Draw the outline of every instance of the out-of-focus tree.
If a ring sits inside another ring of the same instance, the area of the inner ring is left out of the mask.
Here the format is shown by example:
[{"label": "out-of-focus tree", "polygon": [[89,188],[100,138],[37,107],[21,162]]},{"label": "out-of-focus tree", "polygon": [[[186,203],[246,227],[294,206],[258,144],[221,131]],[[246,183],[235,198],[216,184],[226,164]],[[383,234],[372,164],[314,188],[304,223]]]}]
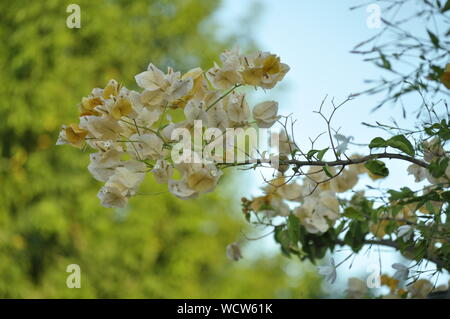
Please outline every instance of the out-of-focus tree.
[{"label": "out-of-focus tree", "polygon": [[[110,78],[115,78],[132,88],[135,80],[130,76],[143,70],[150,61],[162,68],[169,64],[183,70],[199,65],[210,65],[214,57],[230,43],[214,36],[215,27],[210,18],[220,1],[172,0],[134,1],[76,1],[81,9],[81,29],[71,29],[66,26],[68,1],[49,0],[36,2],[20,1],[3,1],[0,5],[0,62],[1,66],[0,141],[0,297],[162,297],[278,297],[307,297],[320,292],[309,283],[315,278],[311,273],[302,279],[305,285],[292,285],[293,280],[279,269],[284,260],[249,259],[231,266],[225,255],[225,245],[233,240],[241,217],[235,218],[230,211],[232,196],[224,189],[192,201],[182,201],[166,194],[157,196],[143,195],[132,201],[127,209],[113,210],[102,208],[94,194],[99,187],[86,170],[88,157],[69,147],[63,151],[54,147],[60,124],[76,117],[78,101],[94,87],[103,87]],[[81,289],[67,289],[66,284],[68,264],[78,264],[81,268]],[[145,194],[159,191],[151,179],[139,190]]]}]

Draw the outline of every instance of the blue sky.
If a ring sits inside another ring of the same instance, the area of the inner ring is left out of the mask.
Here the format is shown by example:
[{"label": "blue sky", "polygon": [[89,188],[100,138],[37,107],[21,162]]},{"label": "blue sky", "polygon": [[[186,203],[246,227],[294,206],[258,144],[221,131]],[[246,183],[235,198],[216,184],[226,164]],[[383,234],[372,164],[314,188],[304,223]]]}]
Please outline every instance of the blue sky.
[{"label": "blue sky", "polygon": [[[314,137],[325,130],[325,123],[312,111],[317,110],[324,96],[334,97],[336,101],[341,101],[350,94],[359,92],[370,87],[363,80],[378,78],[383,73],[380,69],[367,62],[362,61],[362,57],[349,52],[354,46],[376,34],[380,30],[367,27],[367,20],[370,14],[366,10],[370,3],[356,10],[348,10],[353,6],[366,3],[360,0],[322,0],[318,1],[296,0],[257,0],[253,1],[225,0],[216,17],[223,27],[222,33],[246,30],[251,30],[253,37],[261,50],[278,54],[284,62],[290,65],[291,69],[280,87],[266,93],[260,92],[253,95],[251,99],[255,103],[265,100],[272,99],[279,101],[281,114],[293,113],[298,122],[295,131],[297,141],[307,149],[309,144],[308,137]],[[334,117],[334,128],[340,128],[341,134],[353,136],[356,143],[368,143],[374,136],[385,136],[383,132],[365,127],[360,122],[379,122],[387,123],[394,117],[402,127],[411,128],[416,123],[411,110],[416,110],[415,97],[406,100],[409,117],[404,121],[400,107],[386,106],[379,111],[372,113],[371,109],[380,101],[381,97],[364,95],[356,98],[344,106]],[[380,186],[394,188],[406,185],[414,187],[413,177],[406,175],[406,164],[389,160],[390,177],[380,182]],[[369,256],[358,257],[355,261],[355,274],[359,271],[364,275],[366,263],[378,263],[378,252],[374,250]],[[241,173],[254,181],[253,187],[247,187],[243,194],[249,196],[256,191],[261,184],[257,173],[252,178],[246,173]],[[258,17],[250,27],[241,21],[250,15],[255,6],[261,10]],[[383,271],[388,270],[392,261],[399,257],[391,255],[385,258]],[[260,245],[273,247],[273,242],[269,237],[266,241],[254,244],[251,249],[257,249]],[[423,32],[423,25],[408,25],[411,32]],[[403,13],[409,15],[415,8],[404,8]],[[344,258],[349,252],[338,254],[337,260]],[[327,146],[327,139],[322,139],[323,147]],[[348,276],[343,274],[341,284]],[[362,185],[370,180],[362,180]]]}]

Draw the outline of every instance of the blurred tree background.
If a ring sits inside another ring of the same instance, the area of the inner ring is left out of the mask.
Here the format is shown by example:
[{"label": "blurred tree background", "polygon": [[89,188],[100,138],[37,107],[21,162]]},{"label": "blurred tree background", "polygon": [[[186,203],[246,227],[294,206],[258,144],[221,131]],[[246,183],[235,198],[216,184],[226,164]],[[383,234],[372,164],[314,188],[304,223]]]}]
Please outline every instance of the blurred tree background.
[{"label": "blurred tree background", "polygon": [[[183,71],[196,66],[208,67],[224,48],[233,46],[234,39],[219,39],[215,34],[216,27],[210,18],[220,5],[220,1],[176,0],[127,1],[123,0],[97,1],[80,0],[76,2],[81,8],[81,29],[66,28],[67,8],[71,1],[17,1],[0,2],[0,31],[2,43],[0,47],[1,78],[0,127],[0,297],[13,298],[229,298],[311,297],[320,294],[317,275],[306,270],[301,277],[290,277],[283,269],[288,262],[285,257],[270,258],[256,257],[234,263],[226,259],[225,247],[237,237],[243,224],[237,201],[225,185],[213,193],[191,201],[181,201],[167,194],[156,196],[139,196],[131,201],[127,210],[112,210],[101,207],[95,195],[101,186],[87,172],[88,156],[70,147],[56,147],[55,143],[61,123],[72,123],[78,116],[77,103],[95,87],[103,87],[109,79],[115,78],[130,88],[135,88],[134,75],[144,70],[150,61],[164,69],[168,64]],[[81,268],[81,289],[69,289],[66,285],[68,264],[78,264]],[[160,191],[150,176],[141,188],[142,193]]]}]

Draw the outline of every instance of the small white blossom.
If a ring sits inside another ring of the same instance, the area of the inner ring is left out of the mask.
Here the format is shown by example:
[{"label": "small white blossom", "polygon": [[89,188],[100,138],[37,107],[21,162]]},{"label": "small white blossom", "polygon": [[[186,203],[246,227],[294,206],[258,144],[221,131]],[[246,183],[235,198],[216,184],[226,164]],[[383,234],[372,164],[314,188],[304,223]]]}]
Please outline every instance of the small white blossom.
[{"label": "small white blossom", "polygon": [[402,240],[406,241],[410,240],[413,236],[413,228],[409,225],[403,225],[399,227],[398,226],[397,233],[398,237],[404,239]]},{"label": "small white blossom", "polygon": [[415,178],[415,182],[420,182],[427,178],[427,169],[418,165],[414,164],[411,164],[407,169],[408,175],[413,175]]},{"label": "small white blossom", "polygon": [[326,266],[319,266],[317,267],[319,274],[325,276],[325,279],[331,283],[332,285],[335,281],[337,276],[335,263],[334,258],[330,258],[330,265]]},{"label": "small white blossom", "polygon": [[172,177],[173,173],[173,167],[167,163],[167,161],[162,160],[158,160],[154,166],[152,170],[152,172],[154,176],[157,183],[162,184],[167,183],[170,178]]},{"label": "small white blossom", "polygon": [[278,110],[278,103],[274,101],[268,101],[257,104],[253,109],[253,116],[259,128],[269,128],[280,118],[277,114]]},{"label": "small white blossom", "polygon": [[393,277],[399,280],[407,280],[409,272],[409,268],[399,263],[394,263],[393,265],[392,263],[392,268],[396,270]]},{"label": "small white blossom", "polygon": [[151,133],[141,135],[137,134],[132,135],[129,139],[130,140],[127,144],[128,151],[135,156],[136,159],[158,159],[162,157],[163,153],[163,145],[164,143],[161,138],[156,135]]},{"label": "small white blossom", "polygon": [[117,168],[121,162],[120,159],[121,153],[115,150],[111,150],[106,152],[98,152],[90,154],[90,164],[88,165],[88,169],[92,176],[99,181],[105,182],[114,174],[115,168]]},{"label": "small white blossom", "polygon": [[197,195],[196,191],[190,188],[187,184],[185,180],[175,180],[169,179],[168,184],[169,192],[170,192],[175,196],[181,199],[187,199],[195,197]]},{"label": "small white blossom", "polygon": [[337,133],[334,136],[335,138],[338,142],[338,146],[336,147],[336,151],[340,153],[344,153],[348,148],[348,146],[354,138],[353,136],[347,136]]},{"label": "small white blossom", "polygon": [[241,124],[247,122],[249,117],[250,113],[249,107],[244,94],[233,94],[230,98],[226,106],[226,110],[229,120],[236,124]]}]

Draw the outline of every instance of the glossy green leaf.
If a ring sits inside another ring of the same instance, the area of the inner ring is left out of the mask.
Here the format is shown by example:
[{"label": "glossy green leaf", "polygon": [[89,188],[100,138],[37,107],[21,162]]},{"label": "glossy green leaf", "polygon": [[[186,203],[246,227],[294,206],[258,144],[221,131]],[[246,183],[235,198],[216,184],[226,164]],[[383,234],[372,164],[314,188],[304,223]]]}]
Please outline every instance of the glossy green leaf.
[{"label": "glossy green leaf", "polygon": [[391,147],[399,150],[412,157],[414,157],[415,151],[413,146],[409,140],[403,135],[398,135],[393,137],[386,141],[387,145]]},{"label": "glossy green leaf", "polygon": [[372,173],[376,175],[385,177],[389,175],[389,171],[384,162],[377,160],[369,160],[364,166]]}]

